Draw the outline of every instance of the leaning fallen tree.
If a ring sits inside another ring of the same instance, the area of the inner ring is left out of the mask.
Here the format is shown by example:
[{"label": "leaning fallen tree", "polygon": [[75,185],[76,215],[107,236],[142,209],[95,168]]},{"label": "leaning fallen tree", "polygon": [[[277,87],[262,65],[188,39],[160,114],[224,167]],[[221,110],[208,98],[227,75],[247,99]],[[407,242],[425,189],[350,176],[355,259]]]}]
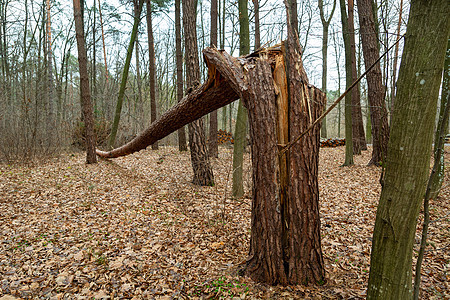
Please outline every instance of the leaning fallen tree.
[{"label": "leaning fallen tree", "polygon": [[[318,181],[319,126],[309,128],[319,117],[325,103],[325,94],[318,89],[308,84],[308,80],[302,64],[299,43],[293,34],[289,33],[287,41],[273,47],[262,49],[243,57],[235,58],[223,51],[208,47],[203,52],[204,59],[208,67],[208,79],[204,84],[194,89],[178,104],[163,115],[146,130],[133,140],[121,147],[108,152],[96,151],[99,156],[109,158],[124,156],[143,149],[160,139],[206,114],[241,98],[248,109],[252,152],[253,182],[252,225],[249,256],[243,271],[255,280],[275,284],[293,284],[324,283],[324,264],[321,250]],[[282,147],[291,143],[288,151],[278,151]],[[302,132],[304,135],[301,140],[292,143]]]},{"label": "leaning fallen tree", "polygon": [[226,52],[218,50],[214,48],[206,48],[203,52],[204,58],[208,68],[208,78],[205,83],[197,87],[191,88],[183,99],[164,114],[158,120],[154,122],[144,131],[135,138],[126,144],[120,147],[108,152],[97,150],[98,155],[105,158],[115,158],[133,153],[144,149],[155,142],[167,136],[173,132],[209,113],[234,101],[239,99],[239,95],[232,87],[229,80],[225,79],[232,70],[230,67],[235,64],[236,58],[229,56]]}]

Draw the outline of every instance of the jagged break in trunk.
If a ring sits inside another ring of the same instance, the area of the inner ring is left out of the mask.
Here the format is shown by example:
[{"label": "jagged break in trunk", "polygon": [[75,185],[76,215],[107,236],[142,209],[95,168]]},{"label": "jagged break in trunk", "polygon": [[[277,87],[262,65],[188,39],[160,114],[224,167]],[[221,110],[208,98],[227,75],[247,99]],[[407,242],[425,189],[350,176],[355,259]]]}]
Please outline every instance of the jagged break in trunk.
[{"label": "jagged break in trunk", "polygon": [[278,148],[280,144],[286,144],[297,136],[319,117],[325,103],[325,94],[315,87],[310,86],[302,65],[298,41],[290,33],[288,42],[237,59],[218,49],[208,48],[203,51],[209,71],[207,82],[190,93],[180,103],[165,114],[134,140],[120,148],[109,152],[98,151],[99,155],[105,157],[116,157],[138,151],[196,119],[239,98],[243,99],[249,113],[253,171],[252,227],[249,258],[243,271],[256,280],[274,284],[295,284],[322,283],[324,278],[324,264],[321,250],[318,193],[318,179],[319,126],[312,130],[280,158]]}]

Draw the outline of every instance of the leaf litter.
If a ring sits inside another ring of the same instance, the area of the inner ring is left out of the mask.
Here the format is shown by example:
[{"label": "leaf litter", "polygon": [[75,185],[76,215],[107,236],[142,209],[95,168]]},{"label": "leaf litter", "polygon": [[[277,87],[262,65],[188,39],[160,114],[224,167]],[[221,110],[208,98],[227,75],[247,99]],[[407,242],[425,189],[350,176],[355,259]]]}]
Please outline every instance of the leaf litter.
[{"label": "leaf litter", "polygon": [[[199,187],[191,184],[192,172],[188,153],[181,153],[173,147],[163,147],[157,151],[146,150],[126,157],[110,160],[102,160],[96,165],[86,165],[83,153],[66,154],[53,161],[33,166],[18,166],[0,165],[0,299],[219,299],[365,299],[368,279],[372,233],[380,190],[380,168],[365,166],[370,157],[370,150],[355,158],[355,166],[341,167],[345,148],[320,148],[320,191],[322,247],[326,266],[326,283],[321,286],[301,286],[275,287],[255,282],[237,274],[247,257],[249,246],[251,203],[251,169],[248,153],[245,160],[245,198],[231,199],[231,179],[232,149],[224,147],[220,149],[219,159],[212,159],[216,184],[212,187]],[[422,299],[449,299],[449,222],[450,176],[447,170],[443,189],[439,198],[431,203],[431,221],[428,246],[422,270]],[[416,255],[419,248],[422,218],[420,214],[414,249]],[[450,159],[447,148],[446,161]]]}]

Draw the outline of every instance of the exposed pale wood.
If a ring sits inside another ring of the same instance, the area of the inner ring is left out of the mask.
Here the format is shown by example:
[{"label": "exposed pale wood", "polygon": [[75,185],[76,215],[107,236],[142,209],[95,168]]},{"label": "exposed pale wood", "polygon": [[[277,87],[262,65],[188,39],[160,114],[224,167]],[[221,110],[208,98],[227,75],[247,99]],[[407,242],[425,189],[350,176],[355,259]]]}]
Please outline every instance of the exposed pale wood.
[{"label": "exposed pale wood", "polygon": [[[286,69],[283,56],[277,56],[275,59],[275,66],[273,74],[276,96],[276,108],[277,138],[278,144],[286,145],[289,141],[289,112],[288,91],[288,87],[285,69]],[[278,158],[279,162],[280,176],[280,183],[281,187],[287,187],[288,180],[287,159],[287,155],[280,155]],[[287,190],[282,188],[280,195],[280,202],[282,206],[284,206]]]}]

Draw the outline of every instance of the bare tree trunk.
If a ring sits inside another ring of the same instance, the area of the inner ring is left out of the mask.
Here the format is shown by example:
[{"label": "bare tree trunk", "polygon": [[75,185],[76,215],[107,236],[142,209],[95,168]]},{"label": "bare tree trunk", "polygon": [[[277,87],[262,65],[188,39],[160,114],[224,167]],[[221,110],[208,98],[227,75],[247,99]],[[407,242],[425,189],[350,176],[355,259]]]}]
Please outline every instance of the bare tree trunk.
[{"label": "bare tree trunk", "polygon": [[121,81],[115,114],[111,130],[110,138],[108,143],[110,148],[113,147],[118,129],[118,127],[120,120],[123,102],[128,76],[130,64],[136,37],[140,21],[140,16],[144,0],[139,0],[138,14],[135,15],[134,22],[129,44],[128,46],[126,59]]},{"label": "bare tree trunk", "polygon": [[[359,150],[367,150],[367,142],[366,137],[363,120],[361,105],[361,85],[359,82],[356,87],[357,89],[357,97],[358,101],[353,104],[352,111],[354,117],[356,129],[355,129],[358,136],[354,139],[358,145]],[[356,73],[358,78],[361,74],[361,59],[362,55],[361,44],[360,42],[358,49],[357,68]]]},{"label": "bare tree trunk", "polygon": [[[391,119],[394,110],[395,96],[396,83],[397,65],[398,61],[399,43],[397,43],[395,47],[394,56],[393,68],[392,73],[391,95],[391,104],[390,111]],[[399,16],[397,28],[397,36],[400,36],[400,32],[402,20],[403,4],[403,0],[401,0],[400,3],[399,12]]]},{"label": "bare tree trunk", "polygon": [[[155,58],[154,41],[153,36],[152,19],[151,12],[152,14],[151,4],[151,0],[146,0],[147,10],[147,28],[148,36],[149,58],[149,69],[150,91],[150,95],[151,117],[151,123],[155,122],[157,118],[156,95],[156,77]],[[152,150],[158,150],[158,144],[156,141],[152,146]]]},{"label": "bare tree trunk", "polygon": [[[365,147],[365,140],[360,103],[360,98],[359,83],[352,91],[351,99],[352,107],[352,120],[353,154],[360,154],[364,144]],[[358,77],[356,63],[356,44],[355,40],[354,17],[354,4],[353,0],[348,0],[348,25],[350,45],[351,59],[351,75],[352,73],[351,82],[355,82]]]},{"label": "bare tree trunk", "polygon": [[134,140],[120,148],[110,152],[98,151],[99,155],[106,157],[115,157],[128,154],[141,149],[176,130],[185,124],[231,102],[239,98],[244,99],[249,110],[252,147],[253,186],[252,225],[249,258],[244,271],[256,280],[272,284],[323,284],[324,276],[324,264],[321,250],[318,193],[318,160],[320,127],[316,127],[294,145],[291,150],[279,158],[278,144],[293,140],[318,118],[323,109],[325,95],[315,87],[310,87],[302,65],[298,40],[291,32],[287,43],[269,49],[269,56],[265,50],[251,58],[238,60],[221,51],[211,48],[205,49],[203,53],[209,70],[207,82],[190,93],[178,105],[167,112],[156,122]]},{"label": "bare tree trunk", "polygon": [[[220,49],[225,49],[225,44],[226,28],[226,5],[227,1],[225,0],[218,0],[222,2],[221,20],[218,22],[222,24],[219,40],[220,38]],[[232,108],[232,104],[229,105],[222,108],[222,109],[224,128],[224,130],[227,130],[227,121],[228,119],[229,128],[229,132],[232,133],[232,124],[231,118]]]},{"label": "bare tree trunk", "polygon": [[137,89],[138,89],[137,93],[138,103],[135,104],[135,110],[138,110],[137,115],[139,124],[137,124],[139,131],[142,131],[144,127],[144,109],[142,93],[142,84],[140,68],[139,42],[138,37],[136,37],[135,53],[136,73]]},{"label": "bare tree trunk", "polygon": [[100,22],[102,35],[103,49],[104,59],[105,69],[106,85],[108,84],[109,74],[108,75],[107,60],[106,52],[105,39],[103,23],[101,8],[101,0],[98,0],[99,12]]},{"label": "bare tree trunk", "polygon": [[444,139],[448,131],[449,119],[448,110],[446,115],[445,111],[447,106],[450,106],[449,100],[450,88],[450,40],[449,38],[447,45],[446,57],[444,67],[442,86],[441,95],[440,108],[437,127],[434,140],[434,158],[436,166],[437,173],[434,177],[431,183],[430,192],[430,199],[436,200],[440,192],[445,176],[445,162],[444,151],[441,151],[440,155],[438,155],[439,150],[438,146],[438,142],[440,138],[440,134],[439,130],[442,126],[443,130]]},{"label": "bare tree trunk", "polygon": [[7,15],[6,13],[9,2],[7,1],[1,1],[0,10],[0,23],[1,21],[0,28],[0,45],[0,49],[2,64],[2,74],[6,82],[9,75],[8,50],[7,43]]},{"label": "bare tree trunk", "polygon": [[296,35],[299,36],[299,24],[298,19],[297,4],[297,0],[288,0],[288,8],[290,13],[289,20],[290,23]]},{"label": "bare tree trunk", "polygon": [[55,121],[53,99],[53,92],[54,88],[53,79],[52,49],[51,21],[51,9],[50,0],[46,0],[46,36],[47,46],[46,44],[47,50],[47,82],[48,80],[47,87],[47,112],[48,116],[47,125],[47,132],[50,134],[47,136],[51,137],[54,136],[56,127]]},{"label": "bare tree trunk", "polygon": [[[213,111],[210,115],[209,139],[209,157],[218,157],[218,138],[217,134],[218,130],[218,122],[217,111]],[[217,28],[218,16],[217,5],[218,7],[218,0],[211,0],[211,17],[210,40],[210,47],[217,47],[217,43],[218,39],[217,36],[218,32]]]},{"label": "bare tree trunk", "polygon": [[[389,131],[388,116],[386,106],[384,99],[385,92],[382,82],[382,76],[379,62],[367,75],[368,97],[370,107],[373,138],[373,147],[372,156],[369,165],[373,164],[378,165],[383,161],[386,156],[389,137]],[[364,58],[366,68],[372,65],[379,57],[377,35],[373,17],[372,4],[370,0],[357,0],[358,6],[358,12],[360,24],[361,36]]]},{"label": "bare tree trunk", "polygon": [[[340,64],[340,60],[341,50],[340,46],[337,42],[336,37],[336,31],[335,34],[332,34],[333,41],[334,43],[336,66],[337,73],[338,79],[338,93],[340,96],[341,92],[341,81]],[[338,105],[338,118],[337,116],[338,122],[338,138],[341,138],[341,115],[342,117],[341,108],[341,101]]]},{"label": "bare tree trunk", "polygon": [[[322,90],[326,95],[327,91],[327,61],[328,39],[328,35],[329,27],[336,5],[336,0],[333,1],[333,5],[332,9],[328,18],[325,17],[323,0],[319,0],[318,3],[323,30],[322,39]],[[326,118],[323,118],[321,128],[321,138],[327,138],[327,127]],[[323,110],[327,110],[326,104]]]},{"label": "bare tree trunk", "polygon": [[2,86],[4,86],[4,80],[6,77],[6,65],[5,67],[6,54],[3,48],[3,35],[4,37],[3,29],[3,25],[4,23],[6,27],[6,20],[4,19],[3,8],[3,1],[0,1],[0,57],[1,55],[0,60],[2,79]]},{"label": "bare tree trunk", "polygon": [[392,121],[392,127],[387,156],[385,163],[386,167],[383,179],[383,185],[378,206],[373,237],[367,299],[412,299],[412,258],[418,217],[426,189],[426,184],[430,169],[430,158],[439,92],[446,48],[450,29],[450,3],[446,0],[427,1],[423,0],[412,0],[397,86],[396,106]]},{"label": "bare tree trunk", "polygon": [[[243,164],[244,150],[247,143],[247,133],[248,113],[242,102],[244,100],[240,100],[238,106],[238,112],[237,114],[234,138],[233,161],[232,184],[232,194],[234,198],[239,198],[244,195],[243,176]],[[239,53],[241,56],[249,53],[250,49],[249,24],[248,7],[248,0],[239,0],[238,2],[240,31],[239,32]]]},{"label": "bare tree trunk", "polygon": [[[183,97],[183,90],[184,92],[183,83],[183,56],[182,52],[181,31],[181,9],[180,0],[175,0],[175,23],[176,45],[176,58],[177,80],[177,99],[179,103]],[[185,128],[183,127],[178,130],[178,139],[179,151],[187,151],[187,144],[186,139]]]},{"label": "bare tree trunk", "polygon": [[96,43],[97,45],[96,38],[96,0],[94,0],[93,7],[92,5],[93,20],[92,37],[93,41],[92,48],[92,70],[91,79],[92,77],[91,84],[91,94],[93,99],[93,103],[94,109],[97,105],[96,88],[96,73],[97,75],[96,66],[96,55],[97,57],[96,48]]},{"label": "bare tree trunk", "polygon": [[[200,73],[198,53],[196,27],[196,16],[197,4],[196,0],[188,0],[183,2],[183,22],[185,39],[186,71],[186,85],[191,89],[196,88],[200,82]],[[205,131],[202,118],[192,122],[188,125],[189,135],[189,144],[191,152],[191,161],[194,173],[193,184],[214,186],[214,178],[208,155],[205,136]]]},{"label": "bare tree trunk", "polygon": [[[286,56],[277,58],[273,76],[269,62],[259,59],[248,73],[248,95],[245,99],[249,110],[250,128],[252,142],[253,186],[252,225],[249,258],[247,262],[246,271],[253,279],[271,284],[324,284],[324,264],[321,250],[317,176],[318,172],[318,155],[320,128],[317,127],[295,145],[291,151],[279,158],[276,144],[283,144],[294,139],[312,122],[321,114],[326,96],[316,88],[309,90],[307,77],[302,67],[300,45],[290,30],[288,40],[285,44]],[[280,93],[275,96],[275,88],[269,88],[274,80]]]},{"label": "bare tree trunk", "polygon": [[255,50],[259,49],[261,47],[260,38],[260,25],[259,6],[259,0],[251,0],[253,1],[254,8],[254,12],[255,36]]},{"label": "bare tree trunk", "polygon": [[[345,148],[345,160],[342,166],[348,166],[354,164],[353,157],[353,146],[352,113],[352,94],[348,93],[345,97],[345,105],[344,109],[345,113],[345,141],[346,139]],[[345,53],[345,62],[346,84],[346,90],[350,87],[352,80],[351,58],[350,35],[347,14],[346,9],[345,0],[340,0],[341,19]]]},{"label": "bare tree trunk", "polygon": [[97,161],[95,150],[96,144],[96,140],[94,128],[94,119],[91,99],[90,96],[89,80],[87,68],[87,57],[84,36],[84,30],[82,20],[82,15],[81,11],[80,0],[73,0],[76,36],[78,51],[78,55],[80,78],[81,102],[85,130],[86,146],[86,160],[88,164],[96,163]]}]

